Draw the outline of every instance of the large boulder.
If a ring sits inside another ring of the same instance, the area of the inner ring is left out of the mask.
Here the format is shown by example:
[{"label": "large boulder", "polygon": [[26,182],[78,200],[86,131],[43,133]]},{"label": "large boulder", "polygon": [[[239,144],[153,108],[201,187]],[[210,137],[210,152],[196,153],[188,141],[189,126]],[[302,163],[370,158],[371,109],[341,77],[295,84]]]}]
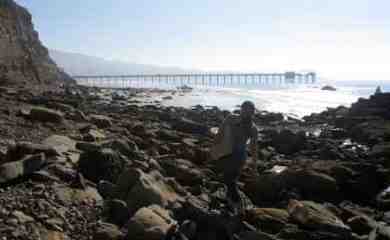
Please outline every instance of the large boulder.
[{"label": "large boulder", "polygon": [[166,235],[168,231],[176,222],[172,219],[167,211],[156,205],[151,206],[142,208],[136,212],[134,216],[130,220],[128,224],[128,231],[127,240],[142,240],[146,239],[151,240],[162,240]]},{"label": "large boulder", "polygon": [[323,173],[308,169],[288,169],[280,172],[274,171],[265,172],[258,177],[255,181],[248,182],[245,187],[245,191],[256,204],[269,203],[282,200],[288,200],[290,193],[298,194],[305,199],[324,201],[334,201],[339,200],[340,196],[339,188],[336,180],[328,175]]},{"label": "large boulder", "polygon": [[6,163],[2,165],[0,165],[0,184],[3,183],[31,174],[36,171],[40,170],[43,165],[46,161],[45,155],[41,153],[41,154],[32,155],[28,155],[24,158],[22,160],[11,162]]},{"label": "large boulder", "polygon": [[33,107],[30,112],[29,116],[31,120],[45,122],[61,123],[64,119],[64,115],[62,112],[54,110],[48,108],[40,107]]},{"label": "large boulder", "polygon": [[139,169],[130,169],[123,172],[119,178],[117,183],[118,187],[117,190],[119,197],[127,202],[130,212],[134,213],[137,210],[142,207],[154,204],[159,205],[163,207],[167,207],[172,205],[178,201],[181,201],[182,199],[175,191],[175,189],[170,185],[168,183],[162,175],[156,170],[149,173],[148,174]]},{"label": "large boulder", "polygon": [[81,173],[87,178],[92,181],[97,183],[101,180],[106,180],[112,182],[116,182],[119,175],[122,171],[125,164],[125,160],[116,152],[111,149],[107,148],[103,148],[101,149],[84,152],[80,155],[79,164],[79,168]]},{"label": "large boulder", "polygon": [[270,139],[270,143],[277,151],[278,152],[284,154],[292,154],[297,152],[304,148],[306,141],[306,137],[305,132],[298,132],[296,133],[292,131],[287,129],[283,129],[282,131],[277,131],[273,130],[265,132],[266,136]]}]

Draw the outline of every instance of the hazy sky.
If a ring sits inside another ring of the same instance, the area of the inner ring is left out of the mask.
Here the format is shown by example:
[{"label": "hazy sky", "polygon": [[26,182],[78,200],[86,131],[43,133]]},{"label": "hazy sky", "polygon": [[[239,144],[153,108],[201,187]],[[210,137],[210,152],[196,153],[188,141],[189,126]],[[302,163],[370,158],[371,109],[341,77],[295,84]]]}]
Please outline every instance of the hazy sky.
[{"label": "hazy sky", "polygon": [[263,71],[310,70],[317,71],[323,79],[390,79],[390,0],[195,0],[142,0],[138,1],[120,0],[111,1],[101,0],[15,0],[28,8],[33,15],[34,22],[43,42],[50,48],[74,52],[111,59],[142,63],[173,66],[206,70]]}]

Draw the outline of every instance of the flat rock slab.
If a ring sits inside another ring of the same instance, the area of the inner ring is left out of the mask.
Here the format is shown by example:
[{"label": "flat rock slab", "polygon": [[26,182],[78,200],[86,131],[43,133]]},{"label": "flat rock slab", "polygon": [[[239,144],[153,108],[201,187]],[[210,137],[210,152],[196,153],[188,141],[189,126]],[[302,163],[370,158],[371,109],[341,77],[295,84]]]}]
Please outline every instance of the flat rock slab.
[{"label": "flat rock slab", "polygon": [[80,203],[84,202],[89,201],[99,202],[103,200],[102,198],[96,189],[91,187],[86,187],[86,189],[85,190],[81,189],[76,189],[65,186],[55,186],[54,189],[56,195],[61,202],[66,203]]},{"label": "flat rock slab", "polygon": [[76,141],[73,140],[66,136],[58,135],[52,135],[44,140],[42,143],[45,145],[50,147],[54,149],[59,153],[63,154],[63,153],[76,150]]}]

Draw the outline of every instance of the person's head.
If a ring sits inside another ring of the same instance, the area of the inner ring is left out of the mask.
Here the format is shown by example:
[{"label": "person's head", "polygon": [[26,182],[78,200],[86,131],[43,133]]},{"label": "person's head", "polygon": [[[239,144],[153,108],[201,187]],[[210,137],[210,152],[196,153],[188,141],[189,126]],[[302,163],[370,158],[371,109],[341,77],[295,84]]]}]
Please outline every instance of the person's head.
[{"label": "person's head", "polygon": [[248,122],[252,121],[253,116],[255,112],[255,106],[253,102],[249,101],[245,101],[241,106],[240,117],[241,115],[241,120],[244,122]]}]

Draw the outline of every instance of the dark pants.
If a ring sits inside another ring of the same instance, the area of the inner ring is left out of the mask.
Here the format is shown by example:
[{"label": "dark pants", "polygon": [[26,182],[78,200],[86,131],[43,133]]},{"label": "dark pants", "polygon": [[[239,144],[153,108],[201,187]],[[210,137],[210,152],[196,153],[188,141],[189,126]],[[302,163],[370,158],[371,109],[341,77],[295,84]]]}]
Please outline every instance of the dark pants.
[{"label": "dark pants", "polygon": [[227,197],[231,199],[231,200],[235,202],[239,202],[240,201],[240,197],[238,188],[237,183],[238,181],[247,156],[246,154],[246,150],[245,149],[243,150],[235,150],[231,155],[224,157],[223,161],[224,163],[224,182],[227,188]]}]

